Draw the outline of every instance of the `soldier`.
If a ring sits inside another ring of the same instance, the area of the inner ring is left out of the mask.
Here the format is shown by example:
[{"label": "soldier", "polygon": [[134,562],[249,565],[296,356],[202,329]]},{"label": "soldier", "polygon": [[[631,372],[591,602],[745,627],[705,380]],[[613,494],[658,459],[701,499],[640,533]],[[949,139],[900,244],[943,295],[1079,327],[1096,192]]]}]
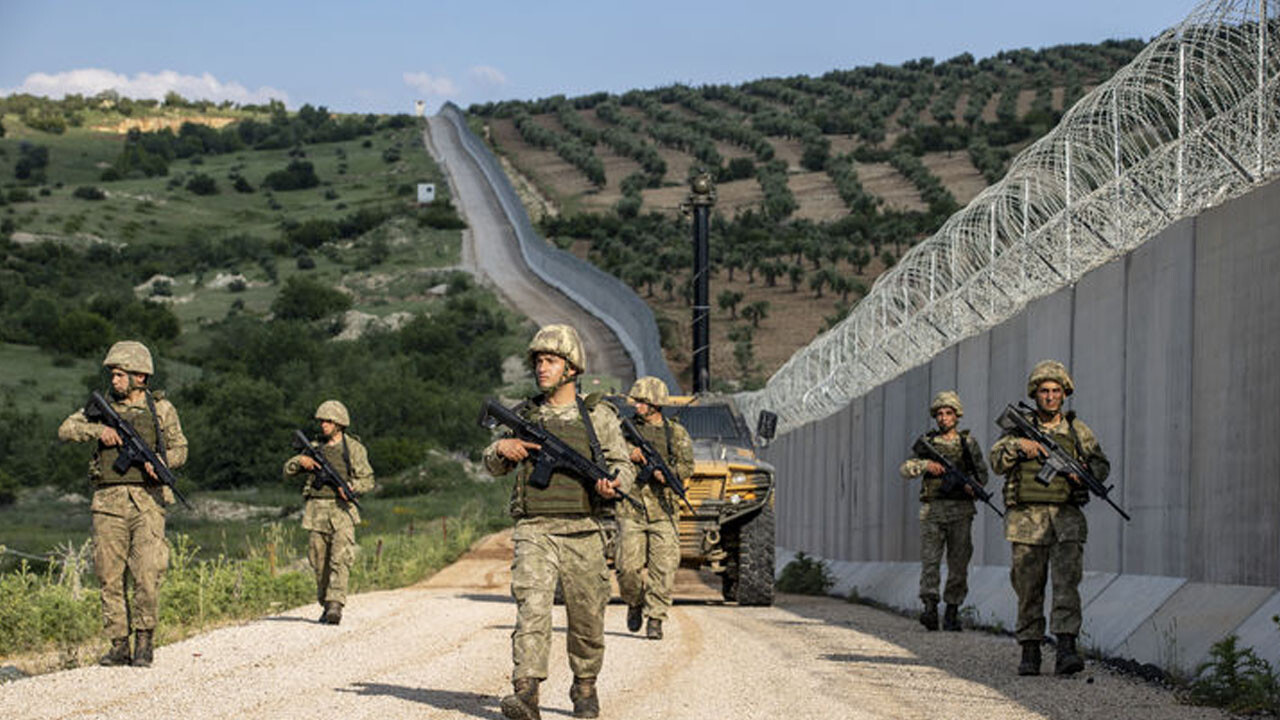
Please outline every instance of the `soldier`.
[{"label": "soldier", "polygon": [[[648,618],[646,634],[649,639],[659,640],[663,638],[662,624],[671,605],[671,590],[680,555],[675,493],[668,487],[660,471],[654,470],[647,480],[637,485],[637,498],[644,506],[643,512],[627,504],[619,507],[620,546],[617,561],[619,587],[623,600],[628,604],[627,627],[632,632],[639,632],[644,616]],[[692,475],[694,465],[691,436],[677,420],[664,418],[661,409],[669,397],[666,385],[656,377],[642,377],[635,382],[628,394],[636,410],[636,428],[678,476],[675,481],[680,482]],[[630,459],[638,466],[644,465],[644,455],[638,447],[630,447]],[[647,568],[647,582],[641,575]]]},{"label": "soldier", "polygon": [[538,693],[540,682],[546,678],[551,638],[551,613],[557,580],[562,585],[567,619],[567,650],[574,679],[570,692],[574,717],[597,718],[599,705],[595,684],[604,655],[604,612],[610,593],[602,525],[600,521],[601,499],[613,499],[630,488],[634,473],[613,405],[578,395],[575,380],[585,371],[584,354],[577,332],[568,325],[547,325],[537,332],[528,347],[528,358],[540,394],[519,406],[516,412],[530,422],[539,425],[617,476],[612,481],[600,480],[592,484],[575,475],[555,472],[544,490],[528,484],[538,445],[512,437],[498,439],[483,454],[486,469],[496,477],[517,469],[510,508],[516,522],[513,535],[512,593],[517,603],[517,616],[512,638],[514,692],[501,699],[504,716],[520,720],[539,720]]},{"label": "soldier", "polygon": [[[973,490],[967,485],[944,492],[942,479],[945,469],[941,463],[915,455],[900,466],[900,472],[905,480],[923,475],[920,494],[921,570],[919,595],[924,607],[919,622],[932,632],[938,629],[938,590],[940,582],[940,565],[944,549],[947,557],[947,582],[942,598],[946,604],[942,629],[949,631],[961,631],[958,612],[967,594],[967,568],[973,552],[971,526],[975,512]],[[935,396],[929,408],[938,428],[926,434],[923,440],[931,445],[956,468],[985,486],[989,477],[980,446],[967,430],[957,430],[958,419],[963,416],[963,406],[955,391],[940,391]]]},{"label": "soldier", "polygon": [[[990,453],[993,470],[1005,476],[1004,495],[1008,511],[1006,519],[1006,539],[1012,543],[1011,581],[1018,599],[1017,639],[1023,649],[1019,675],[1039,675],[1041,660],[1040,645],[1045,634],[1044,591],[1051,566],[1053,589],[1051,628],[1057,639],[1055,674],[1066,675],[1082,670],[1085,665],[1075,645],[1081,624],[1081,602],[1078,590],[1083,570],[1083,547],[1087,537],[1087,522],[1081,507],[1090,497],[1077,476],[1055,476],[1047,487],[1034,480],[1042,465],[1045,449],[1036,442],[1007,433],[997,440]],[[1110,465],[1093,432],[1071,412],[1062,413],[1063,400],[1074,392],[1073,383],[1065,367],[1055,360],[1044,360],[1032,369],[1026,391],[1036,404],[1036,424],[1057,443],[1087,466],[1099,480],[1106,480]]]},{"label": "soldier", "polygon": [[[302,525],[309,533],[309,561],[316,574],[317,586],[317,599],[324,611],[317,622],[336,625],[340,623],[345,602],[350,569],[356,553],[355,526],[361,523],[358,508],[338,497],[336,489],[318,480],[314,473],[303,486],[303,495],[306,501]],[[331,467],[342,476],[356,493],[366,493],[374,487],[374,473],[369,463],[366,449],[358,438],[346,431],[350,424],[350,416],[344,404],[336,400],[326,400],[316,409],[315,418],[320,421],[321,441],[313,443],[323,454]],[[290,458],[284,465],[284,476],[290,478],[304,472],[313,473],[320,468],[320,464],[303,453]]]},{"label": "soldier", "polygon": [[[160,483],[150,463],[118,475],[112,468],[123,440],[114,428],[89,421],[82,410],[72,413],[58,428],[59,439],[70,442],[97,442],[89,467],[89,479],[95,491],[91,505],[95,572],[100,582],[104,629],[111,640],[110,650],[99,660],[101,665],[129,665],[149,668],[153,659],[153,637],[157,622],[158,589],[170,554],[164,538],[165,507],[175,501],[171,489]],[[159,458],[171,468],[182,467],[187,457],[187,444],[175,407],[159,391],[153,392],[147,384],[155,369],[150,351],[139,341],[120,341],[111,346],[102,364],[110,371],[110,401],[113,409],[137,431]],[[133,580],[132,612],[126,596],[126,569]],[[135,641],[131,657],[129,644],[131,625]]]}]

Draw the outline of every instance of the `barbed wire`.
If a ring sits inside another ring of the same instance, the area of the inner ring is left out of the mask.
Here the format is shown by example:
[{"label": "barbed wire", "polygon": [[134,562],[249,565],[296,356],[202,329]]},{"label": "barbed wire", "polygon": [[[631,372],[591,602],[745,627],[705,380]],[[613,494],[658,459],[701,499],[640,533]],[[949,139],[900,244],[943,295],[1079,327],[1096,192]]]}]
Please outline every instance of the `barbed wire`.
[{"label": "barbed wire", "polygon": [[765,408],[778,413],[780,433],[829,416],[869,390],[929,360],[942,350],[1011,318],[1029,302],[1072,284],[1092,269],[1135,248],[1182,218],[1193,216],[1275,178],[1280,161],[1280,0],[1214,0],[1200,4],[1183,22],[1159,35],[1128,65],[1069,108],[1056,128],[1015,157],[1004,179],[989,187],[887,271],[843,321],[794,354],[760,390],[734,396],[748,418]]}]

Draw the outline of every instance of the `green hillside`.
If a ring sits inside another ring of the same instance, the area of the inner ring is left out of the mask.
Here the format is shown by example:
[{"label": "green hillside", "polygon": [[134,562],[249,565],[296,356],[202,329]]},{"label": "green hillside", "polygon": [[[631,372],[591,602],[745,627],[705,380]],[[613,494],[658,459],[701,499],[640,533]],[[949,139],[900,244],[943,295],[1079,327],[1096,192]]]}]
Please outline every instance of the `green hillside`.
[{"label": "green hillside", "polygon": [[842,318],[881,272],[986,186],[1002,177],[1010,157],[1053,127],[1070,104],[1132,59],[1144,44],[1139,39],[1008,51],[977,61],[968,53],[940,62],[928,57],[894,66],[880,64],[807,76],[767,78],[737,85],[669,86],[652,89],[472,105],[472,123],[510,163],[520,186],[525,179],[560,213],[533,212],[548,236],[632,285],[650,300],[665,329],[668,360],[678,374],[688,373],[688,334],[689,228],[677,212],[690,176],[705,169],[716,178],[718,197],[712,240],[713,292],[719,310],[713,328],[712,375],[735,387],[756,385],[817,333]]}]

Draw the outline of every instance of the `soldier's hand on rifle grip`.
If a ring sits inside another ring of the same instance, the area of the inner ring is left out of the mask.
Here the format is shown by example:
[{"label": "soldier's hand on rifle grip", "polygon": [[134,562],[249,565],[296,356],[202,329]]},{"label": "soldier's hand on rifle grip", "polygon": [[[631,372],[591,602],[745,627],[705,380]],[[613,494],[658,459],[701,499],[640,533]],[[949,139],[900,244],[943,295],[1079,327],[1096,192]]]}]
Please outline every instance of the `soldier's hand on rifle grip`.
[{"label": "soldier's hand on rifle grip", "polygon": [[943,475],[946,471],[944,467],[939,463],[935,461],[928,461],[926,468],[926,473],[932,477],[938,477]]},{"label": "soldier's hand on rifle grip", "polygon": [[118,446],[122,444],[122,439],[116,430],[109,426],[105,426],[99,436],[99,441],[104,445],[110,447]]},{"label": "soldier's hand on rifle grip", "polygon": [[154,467],[151,462],[146,462],[143,467],[145,471],[149,476],[153,480],[159,481],[159,478]]},{"label": "soldier's hand on rifle grip", "polygon": [[1044,447],[1035,441],[1025,438],[1018,438],[1018,444],[1019,450],[1025,457],[1035,459],[1033,458],[1048,457],[1048,452]]},{"label": "soldier's hand on rifle grip", "polygon": [[632,447],[630,453],[630,460],[634,463],[643,464],[646,462],[645,457],[640,448],[636,447]]},{"label": "soldier's hand on rifle grip", "polygon": [[529,457],[530,451],[538,450],[542,447],[538,444],[515,438],[505,438],[498,441],[496,447],[496,452],[507,460],[514,462],[519,462]]},{"label": "soldier's hand on rifle grip", "polygon": [[304,470],[311,471],[317,470],[320,466],[315,460],[308,456],[302,455],[299,459],[299,463]]},{"label": "soldier's hand on rifle grip", "polygon": [[607,499],[613,499],[619,496],[616,491],[621,485],[621,480],[616,479],[599,479],[596,483],[596,490],[601,496]]}]

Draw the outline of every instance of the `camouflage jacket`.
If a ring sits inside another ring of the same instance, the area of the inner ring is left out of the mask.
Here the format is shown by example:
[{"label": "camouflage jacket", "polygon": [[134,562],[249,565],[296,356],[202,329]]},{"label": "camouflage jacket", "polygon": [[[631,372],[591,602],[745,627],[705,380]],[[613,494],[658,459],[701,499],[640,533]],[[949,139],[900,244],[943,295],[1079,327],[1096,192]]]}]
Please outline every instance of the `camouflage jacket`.
[{"label": "camouflage jacket", "polygon": [[[95,490],[91,511],[123,516],[134,512],[161,511],[175,500],[169,487],[152,483],[130,484],[106,484],[100,455],[107,449],[98,440],[106,425],[89,421],[82,410],[77,410],[63,421],[58,430],[58,438],[65,442],[94,442],[98,444],[89,463],[89,479]],[[172,470],[184,465],[188,455],[188,442],[183,433],[177,411],[161,392],[153,392],[156,420],[165,445],[165,460]],[[124,417],[143,416],[150,420],[150,410],[144,397],[135,402],[111,401],[112,407]]]},{"label": "camouflage jacket", "polygon": [[[973,465],[972,469],[975,479],[984,487],[988,481],[988,471],[980,445],[967,431],[957,432],[957,437],[953,439],[932,433],[926,436],[925,440],[962,472],[968,473],[960,443],[964,442]],[[941,492],[942,478],[929,476],[925,473],[930,460],[914,455],[900,465],[900,475],[905,479],[923,477],[919,499],[924,503],[951,501],[972,504],[975,500],[963,489],[956,489],[956,495],[949,497],[943,496]]]},{"label": "camouflage jacket", "polygon": [[[683,482],[693,475],[694,463],[692,439],[687,430],[675,419],[665,419],[671,433],[671,442],[668,450],[665,428],[650,425],[637,415],[635,425]],[[665,484],[653,479],[637,488],[636,497],[645,507],[645,515],[648,522],[671,517],[678,501],[674,494]],[[626,511],[635,517],[640,512],[628,503]],[[637,465],[637,476],[643,466]]]},{"label": "camouflage jacket", "polygon": [[[330,532],[334,531],[334,523],[341,520],[332,517],[336,512],[348,516],[353,524],[361,524],[358,508],[338,499],[332,487],[313,482],[314,473],[304,470],[301,464],[302,455],[298,454],[286,461],[283,472],[286,479],[291,479],[301,474],[306,476],[307,480],[302,489],[303,495],[307,502],[304,510],[303,529]],[[342,442],[322,445],[313,441],[312,446],[321,450],[332,467],[342,475],[356,493],[362,494],[374,489],[374,472],[369,462],[366,448],[357,438],[349,433],[343,433],[343,439],[346,443],[350,461],[349,469],[343,455]]]},{"label": "camouflage jacket", "polygon": [[[610,472],[616,472],[623,491],[630,493],[633,488],[635,473],[614,407],[609,402],[597,402],[589,409],[589,417],[604,455],[605,467]],[[536,526],[543,531],[552,534],[567,534],[600,530],[599,520],[593,516],[573,517],[540,516],[519,518],[518,524]],[[524,414],[529,421],[536,423],[541,419],[554,417],[563,420],[574,420],[579,418],[577,404],[557,405],[543,403],[530,406]],[[498,454],[496,439],[483,451],[482,460],[487,471],[495,477],[507,475],[516,469],[517,465]],[[502,437],[511,437],[511,432]]]}]

